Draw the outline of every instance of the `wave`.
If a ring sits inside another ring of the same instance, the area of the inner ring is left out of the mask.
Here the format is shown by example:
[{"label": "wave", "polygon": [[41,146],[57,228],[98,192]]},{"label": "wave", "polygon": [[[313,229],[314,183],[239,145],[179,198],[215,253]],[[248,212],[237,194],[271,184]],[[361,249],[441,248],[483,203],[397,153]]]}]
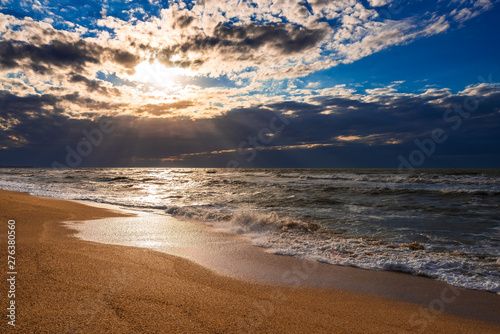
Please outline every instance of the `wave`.
[{"label": "wave", "polygon": [[97,178],[96,181],[101,182],[113,182],[130,181],[134,181],[134,180],[128,177],[124,176],[118,176],[116,177],[105,177]]},{"label": "wave", "polygon": [[199,220],[224,232],[243,235],[249,238],[256,246],[265,247],[272,253],[309,259],[331,264],[358,267],[363,269],[397,271],[433,278],[457,286],[500,293],[500,258],[495,255],[482,255],[478,259],[477,254],[447,250],[440,252],[434,251],[432,245],[417,241],[411,241],[400,243],[393,243],[370,237],[342,237],[342,231],[323,228],[320,224],[307,222],[280,216],[275,212],[264,213],[248,208],[225,212],[209,206],[193,206],[189,207],[171,206],[165,212],[175,216]]},{"label": "wave", "polygon": [[242,233],[258,231],[277,231],[281,232],[293,230],[298,230],[308,232],[318,231],[321,227],[321,224],[305,222],[298,220],[294,220],[288,217],[280,217],[276,212],[272,212],[265,214],[255,211],[247,209],[240,210],[233,214],[232,219],[228,222],[238,228],[239,233]]},{"label": "wave", "polygon": [[371,172],[355,173],[351,172],[333,173],[326,171],[323,173],[312,172],[308,173],[287,171],[288,172],[281,171],[274,174],[275,178],[298,180],[302,181],[338,183],[348,183],[355,187],[361,184],[407,184],[409,187],[431,185],[453,185],[458,187],[475,186],[491,186],[493,185],[500,186],[498,179],[498,173],[474,172],[461,172],[457,171],[448,173],[443,172],[439,173],[403,173]]},{"label": "wave", "polygon": [[204,182],[203,186],[225,186],[229,185],[238,186],[245,186],[254,185],[257,183],[253,182],[238,180],[223,179],[219,180],[215,179],[213,180],[209,180]]},{"label": "wave", "polygon": [[221,228],[225,228],[232,232],[240,234],[250,232],[277,231],[298,230],[312,232],[320,229],[322,225],[315,223],[305,222],[287,217],[280,217],[276,212],[264,213],[249,209],[241,209],[231,213],[208,209],[206,207],[186,206],[170,206],[165,211],[166,213],[174,216],[190,218],[209,222],[214,226]]}]

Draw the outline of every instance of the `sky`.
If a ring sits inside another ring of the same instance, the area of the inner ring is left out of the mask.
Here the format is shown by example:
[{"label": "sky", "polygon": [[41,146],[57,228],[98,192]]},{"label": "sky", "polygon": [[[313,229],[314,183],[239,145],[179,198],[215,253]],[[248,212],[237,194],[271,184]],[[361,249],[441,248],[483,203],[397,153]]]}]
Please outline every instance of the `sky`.
[{"label": "sky", "polygon": [[500,168],[500,6],[497,0],[399,0],[159,1],[102,1],[0,0],[0,166],[68,167],[264,167],[357,168]]}]

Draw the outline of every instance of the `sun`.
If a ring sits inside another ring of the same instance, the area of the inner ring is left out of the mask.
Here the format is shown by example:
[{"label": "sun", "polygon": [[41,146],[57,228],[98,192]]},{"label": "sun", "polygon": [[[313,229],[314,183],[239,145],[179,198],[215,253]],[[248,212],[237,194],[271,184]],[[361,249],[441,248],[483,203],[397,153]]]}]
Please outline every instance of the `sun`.
[{"label": "sun", "polygon": [[195,74],[192,70],[178,67],[167,67],[156,60],[152,62],[144,61],[138,64],[135,68],[135,73],[129,77],[129,80],[161,87],[168,90],[174,90],[183,86],[183,81],[188,77],[194,76]]}]

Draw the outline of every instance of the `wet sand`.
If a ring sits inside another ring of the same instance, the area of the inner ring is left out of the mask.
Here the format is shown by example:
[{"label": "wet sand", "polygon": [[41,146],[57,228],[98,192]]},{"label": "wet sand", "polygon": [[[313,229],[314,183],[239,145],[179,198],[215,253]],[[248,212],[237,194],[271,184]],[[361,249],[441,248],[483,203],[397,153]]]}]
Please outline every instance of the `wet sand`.
[{"label": "wet sand", "polygon": [[[75,232],[65,227],[63,221],[85,220],[119,216],[124,214],[69,201],[41,198],[20,193],[0,191],[1,240],[6,244],[1,249],[2,258],[6,259],[7,221],[13,218],[16,222],[16,266],[18,271],[16,286],[16,331],[23,333],[231,333],[239,332],[284,333],[499,333],[500,325],[488,322],[455,316],[439,311],[439,302],[433,303],[434,309],[429,309],[413,303],[395,300],[389,294],[384,299],[372,291],[356,292],[340,286],[335,289],[321,289],[294,285],[306,281],[304,274],[293,270],[286,278],[289,286],[277,286],[245,281],[221,275],[187,259],[142,248],[102,244],[80,240],[74,236]],[[499,309],[495,299],[485,304],[468,304],[467,300],[476,298],[462,292],[452,301],[455,290],[437,289],[433,298],[442,301],[447,309],[461,298],[463,305],[495,311]],[[266,272],[299,264],[306,270],[311,263],[285,257],[268,254],[251,246],[255,251],[277,259],[276,265],[262,260],[270,266]],[[338,281],[353,278],[349,286],[371,286],[373,280],[368,271],[346,268],[353,271]],[[395,287],[403,291],[404,279],[395,279],[386,283],[389,292]],[[242,258],[242,268],[246,267],[244,259],[255,255],[243,252],[233,254]],[[0,294],[7,296],[7,284],[2,284]],[[426,290],[426,283],[419,283],[422,291]],[[7,307],[6,298],[2,297],[3,307]],[[388,273],[395,277],[408,275]],[[8,327],[5,315],[3,329]],[[276,284],[271,278],[267,283]]]},{"label": "wet sand", "polygon": [[[455,287],[429,278],[394,272],[364,270],[357,268],[327,264],[268,253],[265,248],[253,246],[247,238],[238,235],[225,233],[219,230],[196,221],[182,220],[169,216],[119,209],[124,213],[136,213],[134,217],[109,218],[68,224],[70,228],[78,230],[77,236],[85,240],[120,245],[145,247],[185,258],[212,270],[221,275],[258,283],[331,289],[367,294],[397,301],[409,302],[424,306],[431,306],[438,310],[463,317],[499,323],[500,296],[490,292],[478,291]],[[116,210],[116,206],[100,204],[97,206]]]}]

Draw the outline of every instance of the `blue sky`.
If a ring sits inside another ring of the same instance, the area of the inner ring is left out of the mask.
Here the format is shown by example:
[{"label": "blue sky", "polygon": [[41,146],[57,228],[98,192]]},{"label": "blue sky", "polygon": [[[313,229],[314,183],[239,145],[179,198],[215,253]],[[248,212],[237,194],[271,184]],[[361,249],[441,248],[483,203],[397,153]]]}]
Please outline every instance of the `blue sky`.
[{"label": "blue sky", "polygon": [[[399,167],[402,161],[414,160],[413,167],[499,167],[500,37],[498,0],[394,1],[389,0],[289,1],[227,1],[222,7],[220,1],[159,1],[121,2],[109,1],[59,2],[26,0],[18,2],[3,0],[0,9],[0,43],[1,111],[0,160],[2,165],[69,166],[187,166],[292,167]],[[435,144],[435,150],[421,162],[417,158],[418,143],[431,138],[434,129],[446,129],[446,141]],[[104,117],[112,122],[115,130],[95,146],[83,133],[96,128]],[[78,154],[78,144],[83,141],[92,146],[92,154]],[[474,105],[467,117],[455,110],[473,100]]]}]

